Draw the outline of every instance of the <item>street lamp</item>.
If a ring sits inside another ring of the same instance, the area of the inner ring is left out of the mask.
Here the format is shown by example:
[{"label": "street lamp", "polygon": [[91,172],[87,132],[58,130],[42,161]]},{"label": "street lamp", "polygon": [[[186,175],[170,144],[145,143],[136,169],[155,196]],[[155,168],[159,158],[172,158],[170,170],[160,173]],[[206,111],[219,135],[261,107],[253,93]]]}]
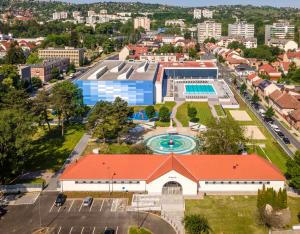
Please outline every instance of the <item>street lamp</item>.
[{"label": "street lamp", "polygon": [[113,192],[113,178],[116,174],[115,171],[112,175],[111,179],[112,185],[112,194]]}]

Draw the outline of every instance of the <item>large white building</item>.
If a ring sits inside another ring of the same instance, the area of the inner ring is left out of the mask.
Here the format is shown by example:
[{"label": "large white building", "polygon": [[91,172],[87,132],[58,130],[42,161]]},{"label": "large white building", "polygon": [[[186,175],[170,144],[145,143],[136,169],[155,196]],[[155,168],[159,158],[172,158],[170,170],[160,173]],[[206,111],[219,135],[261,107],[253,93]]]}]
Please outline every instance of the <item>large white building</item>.
[{"label": "large white building", "polygon": [[268,44],[268,40],[269,41],[272,39],[287,39],[294,40],[295,28],[295,26],[290,24],[288,23],[290,22],[280,22],[278,23],[274,23],[271,25],[266,25],[265,28],[265,44]]},{"label": "large white building", "polygon": [[134,29],[138,29],[140,27],[145,29],[145,31],[150,31],[150,26],[151,22],[149,18],[145,17],[138,17],[134,19]]},{"label": "large white building", "polygon": [[176,19],[172,20],[166,20],[165,22],[165,26],[174,26],[185,27],[185,24],[183,19]]},{"label": "large white building", "polygon": [[221,37],[222,27],[221,23],[217,23],[214,21],[206,21],[202,23],[198,23],[198,41],[199,43],[203,43],[207,38],[213,38],[218,39]]},{"label": "large white building", "polygon": [[207,9],[203,9],[202,12],[203,19],[204,18],[208,18],[209,19],[213,18],[213,11]]},{"label": "large white building", "polygon": [[194,9],[194,14],[193,12],[194,19],[201,19],[202,17],[202,10],[200,9]]},{"label": "large white building", "polygon": [[67,19],[68,17],[68,13],[66,12],[54,12],[53,15],[53,20]]},{"label": "large white building", "polygon": [[249,24],[245,22],[237,22],[233,24],[228,24],[228,36],[238,36],[248,38],[253,38],[254,36],[254,24]]},{"label": "large white building", "polygon": [[117,191],[144,192],[150,194],[158,194],[167,193],[171,190],[175,189],[184,195],[197,195],[198,193],[235,192],[255,192],[263,186],[272,187],[276,190],[284,188],[285,182],[285,178],[277,168],[268,161],[256,155],[166,155],[89,155],[81,158],[68,166],[60,177],[60,191]]}]

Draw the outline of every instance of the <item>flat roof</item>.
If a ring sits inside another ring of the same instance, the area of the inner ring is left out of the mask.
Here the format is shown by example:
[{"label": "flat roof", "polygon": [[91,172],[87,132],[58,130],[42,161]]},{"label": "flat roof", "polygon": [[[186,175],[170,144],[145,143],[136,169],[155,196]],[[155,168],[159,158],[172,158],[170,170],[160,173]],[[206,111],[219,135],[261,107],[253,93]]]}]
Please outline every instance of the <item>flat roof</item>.
[{"label": "flat roof", "polygon": [[285,178],[278,168],[270,162],[261,157],[254,154],[250,155],[161,155],[131,155],[127,154],[119,155],[102,155],[92,154],[83,157],[69,165],[61,175],[60,180],[108,179],[112,176],[107,173],[107,167],[111,168],[111,173],[115,173],[114,179],[133,180],[144,180],[148,183],[173,170],[186,177],[194,181],[213,180],[219,181],[222,180],[236,180],[241,181],[245,180],[266,181],[284,181]]},{"label": "flat roof", "polygon": [[193,61],[185,61],[183,62],[160,62],[159,65],[159,69],[157,75],[157,81],[161,81],[164,69],[168,68],[181,69],[185,69],[183,68],[189,69],[193,68],[198,69],[207,69],[218,68],[215,63],[216,62],[210,61],[199,61],[201,62]]},{"label": "flat roof", "polygon": [[104,60],[95,66],[83,75],[79,80],[102,80],[106,81],[111,80],[154,80],[158,66],[157,63],[142,61],[132,62],[127,61],[109,60]]}]

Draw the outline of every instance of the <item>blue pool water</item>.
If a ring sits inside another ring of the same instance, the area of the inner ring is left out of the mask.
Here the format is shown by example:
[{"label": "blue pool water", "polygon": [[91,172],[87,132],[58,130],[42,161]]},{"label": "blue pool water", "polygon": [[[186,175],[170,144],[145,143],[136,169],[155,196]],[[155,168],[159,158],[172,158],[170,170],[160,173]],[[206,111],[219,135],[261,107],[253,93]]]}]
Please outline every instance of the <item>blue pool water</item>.
[{"label": "blue pool water", "polygon": [[[145,121],[149,120],[148,116],[146,114],[145,110],[140,110],[142,111],[136,112],[132,115],[130,119],[132,120]],[[158,113],[157,111],[154,118],[158,118]]]},{"label": "blue pool water", "polygon": [[185,85],[185,90],[186,94],[216,94],[214,89],[213,85],[209,84],[187,84],[189,85]]}]

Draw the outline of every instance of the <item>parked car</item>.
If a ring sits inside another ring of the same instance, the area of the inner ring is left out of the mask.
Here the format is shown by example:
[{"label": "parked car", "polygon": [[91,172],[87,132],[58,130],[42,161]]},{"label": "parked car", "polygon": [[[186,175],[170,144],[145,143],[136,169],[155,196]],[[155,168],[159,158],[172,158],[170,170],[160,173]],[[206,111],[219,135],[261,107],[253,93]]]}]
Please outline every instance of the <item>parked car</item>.
[{"label": "parked car", "polygon": [[107,228],[104,232],[104,234],[115,234],[115,230],[111,228]]},{"label": "parked car", "polygon": [[277,132],[276,132],[278,136],[282,138],[286,136],[280,131],[279,131]]},{"label": "parked car", "polygon": [[[276,124],[270,124],[271,128],[274,129],[275,131],[277,130],[278,131],[277,129],[279,129],[278,126]],[[276,129],[276,130],[275,129]]]},{"label": "parked car", "polygon": [[5,215],[6,211],[7,212],[4,208],[0,207],[0,217],[4,215]]},{"label": "parked car", "polygon": [[264,117],[264,121],[267,123],[272,124],[274,123],[274,120],[273,119],[268,117]]},{"label": "parked car", "polygon": [[66,199],[66,195],[62,194],[64,193],[59,193],[57,197],[56,198],[55,202],[55,206],[62,206],[64,203]]},{"label": "parked car", "polygon": [[282,139],[285,144],[290,144],[290,140],[286,137],[285,137]]},{"label": "parked car", "polygon": [[86,207],[91,205],[93,201],[93,198],[91,197],[85,197],[83,201],[83,206],[87,206]]}]

